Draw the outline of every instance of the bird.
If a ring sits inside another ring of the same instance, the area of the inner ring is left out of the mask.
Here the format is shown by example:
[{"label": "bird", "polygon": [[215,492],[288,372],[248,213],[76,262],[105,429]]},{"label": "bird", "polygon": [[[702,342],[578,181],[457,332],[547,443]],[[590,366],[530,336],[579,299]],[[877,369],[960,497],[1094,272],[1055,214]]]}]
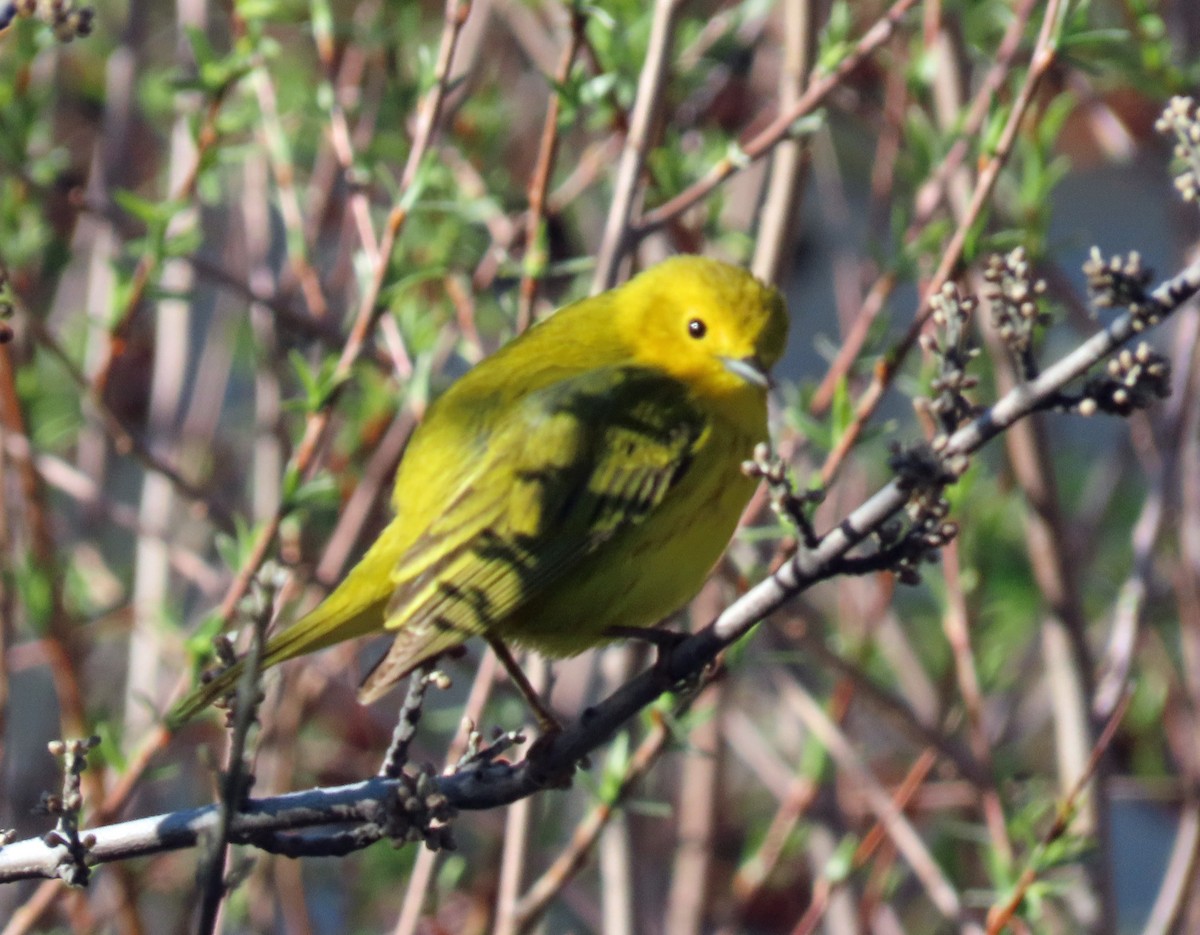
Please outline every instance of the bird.
[{"label": "bird", "polygon": [[[757,483],[740,468],[758,443],[768,440],[767,405],[770,371],[783,354],[789,317],[781,293],[737,265],[685,254],[650,267],[617,288],[572,303],[544,319],[462,375],[428,409],[396,469],[392,519],[356,565],[318,606],[268,639],[260,655],[263,669],[353,638],[389,632],[394,642],[362,682],[358,700],[369,704],[418,667],[480,635],[493,646],[523,692],[531,692],[508,650],[520,646],[553,658],[567,657],[660,623],[694,596],[726,548]],[[168,714],[168,725],[178,726],[236,687],[245,663],[243,658],[198,687]],[[542,729],[553,729],[554,719],[533,694],[530,703]]]}]

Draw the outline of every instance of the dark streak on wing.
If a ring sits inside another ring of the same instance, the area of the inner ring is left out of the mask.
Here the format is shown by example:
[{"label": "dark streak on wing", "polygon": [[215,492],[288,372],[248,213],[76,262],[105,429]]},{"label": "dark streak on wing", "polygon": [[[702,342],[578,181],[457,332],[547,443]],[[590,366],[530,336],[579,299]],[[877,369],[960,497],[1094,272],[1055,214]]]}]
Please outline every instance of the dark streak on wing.
[{"label": "dark streak on wing", "polygon": [[[368,701],[423,661],[507,620],[530,597],[541,593],[620,531],[645,519],[686,474],[706,424],[680,383],[656,372],[629,367],[593,371],[530,394],[507,424],[493,432],[487,449],[436,523],[415,544],[396,571],[396,590],[388,607],[388,627],[397,631],[395,644],[364,683],[361,695]],[[404,569],[441,550],[445,553],[409,577]],[[512,477],[512,483],[478,484],[480,478],[494,479],[499,471]]]}]

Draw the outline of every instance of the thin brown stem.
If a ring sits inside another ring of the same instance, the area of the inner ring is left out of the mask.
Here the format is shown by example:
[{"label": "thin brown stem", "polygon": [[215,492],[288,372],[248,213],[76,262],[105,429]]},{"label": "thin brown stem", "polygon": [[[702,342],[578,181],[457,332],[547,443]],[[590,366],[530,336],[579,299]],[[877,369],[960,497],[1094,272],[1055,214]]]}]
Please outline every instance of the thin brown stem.
[{"label": "thin brown stem", "polygon": [[[461,726],[447,750],[444,759],[444,773],[448,773],[465,752],[474,726],[481,718],[496,682],[499,662],[491,652],[485,654],[476,671],[463,711]],[[423,847],[416,859],[407,884],[404,900],[392,935],[415,935],[428,894],[439,853]]]},{"label": "thin brown stem", "polygon": [[826,97],[891,37],[902,19],[915,4],[917,0],[897,0],[881,18],[866,32],[853,49],[829,74],[813,79],[792,107],[778,116],[740,149],[737,155],[724,157],[699,180],[660,206],[645,213],[629,234],[633,239],[641,239],[681,215],[706,197],[730,177],[755,161],[766,156],[775,146],[792,136],[794,123],[811,113],[825,101]]},{"label": "thin brown stem", "polygon": [[645,775],[665,749],[671,733],[660,716],[651,730],[634,751],[613,793],[607,800],[596,805],[576,827],[568,845],[534,883],[530,885],[513,908],[516,932],[528,931],[541,917],[561,891],[585,865],[602,831],[638,780]]},{"label": "thin brown stem", "polygon": [[846,736],[798,682],[781,683],[781,701],[791,709],[829,752],[841,771],[855,782],[878,820],[924,888],[930,900],[943,917],[961,926],[964,931],[973,931],[977,928],[968,921],[960,896],[944,874],[915,829],[901,811],[897,803],[870,773]]},{"label": "thin brown stem", "polygon": [[[954,660],[960,695],[965,709],[971,749],[983,772],[989,776],[993,774],[992,748],[984,718],[984,704],[970,639],[971,627],[966,599],[962,586],[958,542],[951,542],[943,551],[943,576],[946,583],[946,609],[943,615],[943,626]],[[985,822],[997,857],[1006,867],[1013,858],[1012,845],[1008,835],[1001,798],[994,784],[981,789]]]},{"label": "thin brown stem", "polygon": [[[391,254],[408,214],[408,195],[416,181],[418,171],[431,143],[449,83],[454,51],[470,10],[468,0],[447,0],[444,29],[435,68],[436,80],[420,109],[415,136],[401,179],[400,192],[386,221],[379,249],[372,259],[372,274],[360,300],[357,315],[331,377],[331,389],[323,407],[309,416],[303,436],[292,459],[291,470],[300,475],[308,474],[329,425],[334,405],[384,308],[377,303],[389,270]],[[226,593],[219,612],[224,621],[232,620],[237,605],[270,551],[287,506],[281,502],[274,515],[261,528],[249,551],[249,556]]]},{"label": "thin brown stem", "polygon": [[[160,251],[150,250],[142,254],[135,268],[121,309],[115,315],[102,356],[98,362],[90,382],[96,396],[103,397],[115,359],[125,350],[136,314],[146,298],[154,277],[161,267],[163,257]],[[220,140],[218,121],[226,95],[231,88],[225,85],[206,104],[196,133],[190,159],[163,203],[190,204],[194,199],[202,170]],[[189,224],[187,211],[181,209],[173,218],[164,237],[170,237],[177,233],[180,225]]]},{"label": "thin brown stem", "polygon": [[1113,713],[1093,747],[1084,770],[1068,793],[1059,803],[1054,820],[1043,836],[1008,899],[993,906],[988,913],[986,935],[1001,935],[1040,874],[1039,862],[1048,847],[1068,833],[1081,806],[1085,791],[1114,738],[1132,699],[1132,695],[1126,695]]},{"label": "thin brown stem", "polygon": [[175,466],[157,454],[135,434],[126,428],[122,421],[105,402],[103,397],[75,364],[68,353],[40,321],[30,317],[28,323],[39,344],[57,361],[73,384],[78,388],[99,418],[117,453],[131,456],[145,469],[166,479],[178,494],[191,502],[194,515],[198,518],[210,518],[222,530],[232,532],[234,525],[229,511],[208,492],[186,479]]},{"label": "thin brown stem", "polygon": [[1029,68],[993,151],[980,169],[969,202],[956,219],[956,229],[942,252],[938,267],[923,288],[917,314],[905,335],[875,365],[872,381],[857,402],[853,419],[830,452],[822,469],[822,476],[827,484],[837,473],[839,466],[856,443],[867,423],[874,414],[908,354],[915,345],[929,315],[928,297],[938,293],[960,263],[967,237],[978,221],[1008,160],[1028,110],[1035,99],[1035,92],[1056,61],[1063,8],[1063,0],[1049,0]]},{"label": "thin brown stem", "polygon": [[[762,213],[759,223],[751,269],[759,278],[769,282],[778,281],[798,232],[796,222],[806,169],[805,150],[800,140],[788,139],[778,144],[771,154],[771,163],[762,199]],[[818,10],[814,0],[786,0],[782,5],[784,44],[784,61],[779,78],[779,108],[782,113],[796,105],[808,82],[815,54]]]},{"label": "thin brown stem", "polygon": [[655,0],[649,44],[639,79],[636,99],[630,118],[630,127],[617,168],[606,224],[598,250],[592,288],[594,294],[613,287],[618,282],[620,265],[629,244],[644,165],[652,143],[652,135],[657,115],[664,99],[662,87],[666,80],[676,16],[683,0]]},{"label": "thin brown stem", "polygon": [[291,148],[280,119],[276,91],[269,70],[260,65],[251,72],[251,81],[262,118],[261,130],[278,194],[279,214],[288,234],[288,260],[293,274],[299,283],[311,314],[318,320],[324,319],[329,313],[328,302],[323,291],[319,275],[309,259],[303,210],[295,186],[296,168],[291,158]]},{"label": "thin brown stem", "polygon": [[527,190],[528,203],[525,252],[518,299],[517,332],[522,332],[531,324],[539,279],[548,259],[545,247],[544,217],[548,190],[558,151],[561,102],[558,88],[566,83],[579,50],[586,21],[585,14],[581,6],[573,3],[570,8],[570,27],[568,40],[563,49],[555,74],[556,87],[550,93],[535,166]]}]

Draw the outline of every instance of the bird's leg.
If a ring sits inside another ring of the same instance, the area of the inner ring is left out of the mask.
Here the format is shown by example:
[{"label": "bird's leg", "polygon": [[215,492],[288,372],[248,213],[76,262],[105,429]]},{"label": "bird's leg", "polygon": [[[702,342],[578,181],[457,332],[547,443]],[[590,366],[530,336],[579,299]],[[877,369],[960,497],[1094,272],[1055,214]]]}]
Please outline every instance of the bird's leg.
[{"label": "bird's leg", "polygon": [[653,644],[656,650],[656,656],[652,668],[656,675],[672,683],[671,691],[680,697],[681,710],[689,701],[707,682],[712,676],[716,663],[711,661],[698,670],[680,677],[672,673],[673,656],[677,648],[694,634],[686,632],[653,628],[640,628],[616,625],[606,628],[605,636],[634,639]]},{"label": "bird's leg", "polygon": [[660,629],[653,627],[645,628],[613,625],[605,628],[604,635],[615,638],[632,639],[652,644],[656,648],[655,670],[666,673],[669,669],[671,654],[678,645],[688,638],[690,634],[672,630]]},{"label": "bird's leg", "polygon": [[539,735],[544,738],[560,733],[563,727],[543,703],[538,693],[531,684],[504,643],[497,637],[491,634],[484,633],[486,640],[529,706],[538,724]]}]

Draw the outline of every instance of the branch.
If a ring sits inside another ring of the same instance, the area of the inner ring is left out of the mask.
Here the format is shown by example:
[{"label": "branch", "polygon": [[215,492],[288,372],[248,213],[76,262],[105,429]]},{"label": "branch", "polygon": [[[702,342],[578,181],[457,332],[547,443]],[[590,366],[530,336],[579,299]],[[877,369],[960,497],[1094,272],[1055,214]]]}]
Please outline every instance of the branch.
[{"label": "branch", "polygon": [[666,78],[667,67],[674,30],[674,18],[681,4],[680,0],[657,0],[653,15],[649,44],[639,81],[636,101],[630,119],[630,128],[615,176],[613,194],[603,236],[598,250],[592,287],[594,294],[611,288],[617,283],[619,266],[629,241],[631,220],[642,172],[650,146],[654,119],[662,102],[661,90]]},{"label": "branch", "polygon": [[[228,841],[235,843],[273,842],[272,850],[281,850],[276,833],[329,825],[368,825],[355,839],[361,845],[385,837],[402,840],[422,837],[433,847],[442,841],[427,822],[446,820],[454,811],[491,809],[524,798],[568,776],[587,755],[609,740],[628,720],[661,696],[705,669],[720,653],[798,593],[835,573],[845,555],[908,504],[912,485],[895,479],[862,504],[810,549],[804,549],[740,598],[704,629],[682,640],[659,664],[639,674],[560,733],[540,745],[536,755],[513,765],[485,751],[450,776],[382,777],[330,789],[316,789],[263,799],[248,799],[239,812],[228,817]],[[946,464],[965,463],[968,456],[1020,419],[1053,403],[1062,389],[1152,324],[1157,324],[1200,291],[1199,260],[1172,279],[1162,284],[1145,300],[1026,383],[1020,385],[948,438],[940,453]],[[89,865],[194,846],[204,837],[216,834],[222,821],[220,806],[214,805],[89,830]],[[0,882],[58,876],[58,868],[71,859],[64,845],[31,838],[0,848]]]},{"label": "branch", "polygon": [[639,240],[662,227],[700,202],[727,179],[769,153],[778,145],[793,136],[796,122],[817,109],[831,92],[891,38],[903,18],[917,0],[898,0],[863,36],[853,50],[828,73],[812,80],[798,100],[743,146],[736,155],[726,156],[712,167],[704,176],[666,202],[643,215],[639,223],[628,234],[632,239]]}]

